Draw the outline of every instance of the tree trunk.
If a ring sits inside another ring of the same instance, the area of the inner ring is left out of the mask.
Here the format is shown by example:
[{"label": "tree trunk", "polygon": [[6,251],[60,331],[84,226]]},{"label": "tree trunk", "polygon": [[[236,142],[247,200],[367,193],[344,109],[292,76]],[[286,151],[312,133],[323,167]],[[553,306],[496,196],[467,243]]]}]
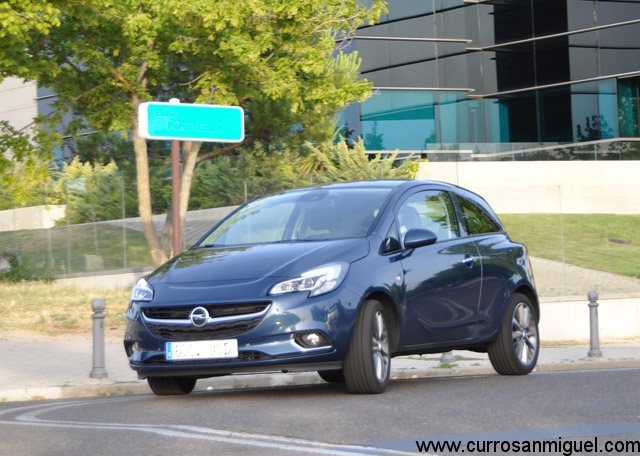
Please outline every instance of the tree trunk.
[{"label": "tree trunk", "polygon": [[168,257],[163,250],[160,238],[153,224],[152,217],[148,157],[146,139],[139,137],[138,126],[138,120],[137,116],[139,101],[134,101],[134,113],[131,117],[136,168],[136,176],[138,195],[138,206],[144,234],[146,240],[155,266],[158,266],[167,261]]},{"label": "tree trunk", "polygon": [[186,142],[183,152],[183,171],[181,183],[180,200],[180,220],[183,227],[186,217],[190,195],[190,191],[197,161],[202,142]]},{"label": "tree trunk", "polygon": [[[182,171],[180,183],[180,195],[179,204],[181,233],[183,233],[190,195],[191,186],[199,152],[202,142],[194,142],[188,141],[182,143]],[[170,204],[163,228],[162,235],[162,244],[164,248],[164,252],[170,257],[181,252],[172,252],[173,219],[172,215],[174,208]]]}]

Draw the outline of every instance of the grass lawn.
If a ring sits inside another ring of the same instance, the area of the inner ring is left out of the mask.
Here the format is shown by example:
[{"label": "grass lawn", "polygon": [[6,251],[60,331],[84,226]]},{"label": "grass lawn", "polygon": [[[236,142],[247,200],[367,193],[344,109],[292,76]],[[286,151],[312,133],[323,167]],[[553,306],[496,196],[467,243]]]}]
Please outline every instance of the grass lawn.
[{"label": "grass lawn", "polygon": [[41,282],[7,283],[0,282],[0,339],[12,338],[15,332],[23,333],[33,333],[41,336],[72,337],[80,336],[91,337],[93,324],[91,302],[97,298],[104,299],[106,304],[104,325],[106,334],[122,338],[124,329],[125,316],[130,290],[122,288],[116,289],[89,289],[63,286]]},{"label": "grass lawn", "polygon": [[500,217],[511,237],[516,241],[526,244],[529,248],[531,255],[547,259],[564,262],[586,268],[614,273],[636,278],[640,278],[640,215],[623,215],[601,214],[588,215],[578,214],[504,214]]}]

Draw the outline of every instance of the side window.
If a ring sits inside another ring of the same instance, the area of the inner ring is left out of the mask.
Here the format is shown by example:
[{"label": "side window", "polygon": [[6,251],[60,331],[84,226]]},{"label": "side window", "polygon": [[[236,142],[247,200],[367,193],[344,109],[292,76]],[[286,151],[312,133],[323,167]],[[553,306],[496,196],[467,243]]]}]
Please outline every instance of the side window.
[{"label": "side window", "polygon": [[414,228],[421,228],[433,231],[438,236],[438,241],[448,239],[459,237],[459,229],[450,195],[446,192],[442,191],[431,190],[419,192],[410,196],[401,206],[398,212],[398,223],[402,237],[408,230]]},{"label": "side window", "polygon": [[462,197],[458,197],[463,212],[464,222],[467,231],[470,235],[500,232],[501,228],[484,210],[472,202]]}]

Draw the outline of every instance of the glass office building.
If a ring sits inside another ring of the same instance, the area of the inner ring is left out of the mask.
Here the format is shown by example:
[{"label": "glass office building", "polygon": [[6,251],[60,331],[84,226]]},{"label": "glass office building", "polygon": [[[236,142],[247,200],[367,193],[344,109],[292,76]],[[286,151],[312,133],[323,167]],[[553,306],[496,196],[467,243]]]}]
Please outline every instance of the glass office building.
[{"label": "glass office building", "polygon": [[375,87],[373,97],[346,111],[346,125],[364,138],[367,150],[438,151],[438,159],[462,159],[479,155],[520,159],[561,158],[589,158],[594,149],[604,158],[638,158],[640,130],[640,0],[389,0],[389,12],[376,25],[361,27],[350,45],[362,59],[361,72]]}]

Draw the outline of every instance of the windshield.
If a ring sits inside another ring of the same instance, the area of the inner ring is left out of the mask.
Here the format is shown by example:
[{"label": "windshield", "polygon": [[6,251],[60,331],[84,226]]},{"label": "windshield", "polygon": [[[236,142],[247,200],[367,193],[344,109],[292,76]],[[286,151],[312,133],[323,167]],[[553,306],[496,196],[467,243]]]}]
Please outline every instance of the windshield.
[{"label": "windshield", "polygon": [[230,216],[201,242],[196,247],[261,244],[288,241],[308,241],[363,237],[367,235],[380,213],[390,190],[381,188],[341,188],[329,189],[320,188],[279,194],[257,199],[244,206]]}]

